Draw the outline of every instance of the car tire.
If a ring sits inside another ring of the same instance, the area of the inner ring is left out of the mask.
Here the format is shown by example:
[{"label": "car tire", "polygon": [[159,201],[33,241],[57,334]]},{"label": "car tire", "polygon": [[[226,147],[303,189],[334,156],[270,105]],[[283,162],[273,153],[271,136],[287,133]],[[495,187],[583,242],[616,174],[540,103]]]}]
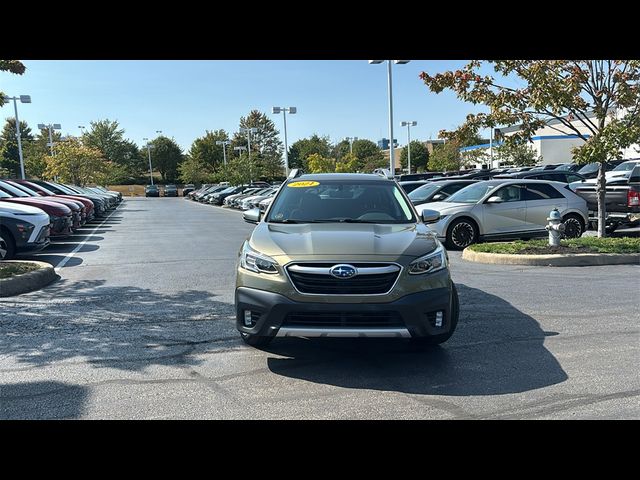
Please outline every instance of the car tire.
[{"label": "car tire", "polygon": [[478,235],[478,230],[476,225],[471,219],[465,218],[461,218],[452,222],[449,226],[447,230],[445,243],[447,248],[455,250],[462,250],[477,241]]},{"label": "car tire", "polygon": [[456,286],[452,282],[452,295],[451,318],[451,326],[448,332],[440,335],[424,337],[414,337],[409,341],[416,346],[420,347],[425,346],[432,346],[441,344],[447,341],[454,333],[458,323],[459,317],[459,299]]},{"label": "car tire", "polygon": [[251,346],[256,347],[260,347],[268,345],[274,338],[270,336],[261,336],[249,334],[244,332],[240,332],[241,337],[245,343]]},{"label": "car tire", "polygon": [[3,228],[0,231],[0,260],[9,260],[13,258],[15,254],[15,242],[10,232]]},{"label": "car tire", "polygon": [[572,239],[573,238],[580,238],[585,230],[585,225],[583,219],[579,215],[575,214],[568,214],[562,219],[565,226],[565,230],[562,236],[564,238]]}]

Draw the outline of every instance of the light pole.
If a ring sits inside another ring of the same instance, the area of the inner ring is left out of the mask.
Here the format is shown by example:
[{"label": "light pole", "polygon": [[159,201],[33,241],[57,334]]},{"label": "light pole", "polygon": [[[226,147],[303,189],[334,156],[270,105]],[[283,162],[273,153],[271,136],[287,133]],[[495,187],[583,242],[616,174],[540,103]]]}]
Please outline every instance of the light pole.
[{"label": "light pole", "polygon": [[48,129],[49,139],[48,147],[49,146],[50,147],[50,151],[52,158],[54,155],[54,151],[53,147],[54,145],[52,131],[55,130],[60,130],[62,125],[58,124],[47,124],[49,125],[41,124],[37,124],[38,128],[42,130],[43,129]]},{"label": "light pole", "polygon": [[416,126],[418,122],[414,121],[402,121],[400,126],[405,126],[407,127],[408,135],[407,152],[408,164],[408,173],[411,174],[411,169],[410,142],[411,144],[410,127],[412,126]]},{"label": "light pole", "polygon": [[[390,170],[391,174],[395,175],[395,155],[394,148],[393,125],[393,110],[392,87],[392,60],[386,60],[387,64],[388,88],[388,101],[389,119],[390,163]],[[411,60],[393,60],[393,63],[398,64],[407,64]],[[385,60],[369,60],[369,64],[379,64],[384,62]]]},{"label": "light pole", "polygon": [[357,138],[359,137],[345,137],[345,141],[346,139],[349,143],[350,149],[350,154],[353,154],[353,142],[359,139]]},{"label": "light pole", "polygon": [[153,181],[152,168],[149,139],[145,137],[145,138],[142,139],[147,142],[146,146],[147,146],[148,153],[148,157],[150,174],[150,179],[151,185],[154,185]]},{"label": "light pole", "polygon": [[257,133],[258,129],[254,127],[250,128],[240,128],[240,132],[245,133],[247,133],[248,145],[247,149],[248,155],[248,160],[249,164],[251,181],[253,181],[252,174],[251,151],[251,133]]},{"label": "light pole", "polygon": [[81,132],[81,136],[83,136],[85,133],[86,127],[84,126],[79,125],[78,128],[79,128]]},{"label": "light pole", "polygon": [[31,103],[31,97],[28,95],[21,95],[18,97],[13,97],[5,96],[2,98],[6,101],[13,100],[14,104],[15,117],[16,127],[16,135],[17,139],[19,156],[21,173],[21,177],[24,181],[25,178],[24,163],[21,139],[20,125],[19,120],[17,106],[17,100],[20,100],[21,103]]},{"label": "light pole", "polygon": [[288,151],[287,138],[286,115],[287,110],[291,114],[297,114],[297,107],[272,107],[272,114],[278,114],[281,112],[283,113],[284,127],[284,147],[285,169],[285,176],[289,176]]},{"label": "light pole", "polygon": [[223,161],[226,168],[227,161],[226,158],[226,146],[230,144],[231,142],[228,140],[222,141],[218,140],[220,141],[216,141],[216,145],[222,145],[223,149]]}]

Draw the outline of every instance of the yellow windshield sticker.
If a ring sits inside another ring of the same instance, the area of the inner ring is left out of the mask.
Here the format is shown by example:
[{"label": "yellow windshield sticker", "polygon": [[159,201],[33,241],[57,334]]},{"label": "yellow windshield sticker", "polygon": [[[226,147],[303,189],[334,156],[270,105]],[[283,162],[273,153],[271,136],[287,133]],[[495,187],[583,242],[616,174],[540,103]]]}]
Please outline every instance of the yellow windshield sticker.
[{"label": "yellow windshield sticker", "polygon": [[287,186],[290,187],[314,187],[319,185],[319,182],[315,181],[296,181],[298,182],[293,182],[288,184]]}]

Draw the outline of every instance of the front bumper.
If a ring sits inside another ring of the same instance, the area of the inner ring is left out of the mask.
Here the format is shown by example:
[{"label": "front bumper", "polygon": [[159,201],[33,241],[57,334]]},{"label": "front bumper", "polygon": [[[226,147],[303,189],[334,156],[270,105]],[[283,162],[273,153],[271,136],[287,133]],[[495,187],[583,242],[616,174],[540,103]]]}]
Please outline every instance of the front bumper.
[{"label": "front bumper", "polygon": [[[277,293],[246,287],[237,287],[235,294],[236,316],[236,326],[239,331],[260,336],[332,336],[355,337],[363,336],[424,337],[444,334],[450,330],[453,295],[453,288],[451,283],[448,288],[436,288],[406,295],[394,301],[386,303],[332,303],[298,302]],[[347,325],[316,325],[310,324],[304,327],[290,322],[294,315],[332,315],[345,318],[353,315],[366,321],[367,315],[375,316],[385,312],[396,315],[400,323],[383,327],[378,327],[367,324],[360,327],[352,322]],[[252,311],[253,326],[246,326],[244,322],[245,311]],[[443,312],[442,324],[438,327],[435,315],[437,311]]]}]

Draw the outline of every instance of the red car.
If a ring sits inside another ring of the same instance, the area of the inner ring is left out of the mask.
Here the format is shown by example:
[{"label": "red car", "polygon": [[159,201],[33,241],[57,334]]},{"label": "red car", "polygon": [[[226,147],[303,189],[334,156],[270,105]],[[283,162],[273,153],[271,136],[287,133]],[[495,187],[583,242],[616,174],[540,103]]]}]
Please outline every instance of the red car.
[{"label": "red car", "polygon": [[36,207],[41,209],[49,215],[51,223],[50,236],[67,236],[72,233],[72,227],[73,221],[71,209],[62,204],[41,199],[35,198],[18,198],[12,197],[0,189],[0,202],[14,203]]},{"label": "red car", "polygon": [[85,222],[86,213],[84,205],[80,202],[68,199],[57,198],[54,196],[40,196],[36,193],[31,194],[26,192],[15,186],[0,180],[0,190],[15,198],[32,198],[50,201],[64,205],[71,209],[73,222],[72,227],[74,230],[80,228]]},{"label": "red car", "polygon": [[27,193],[31,194],[55,197],[56,198],[64,198],[80,202],[86,207],[86,222],[89,222],[95,218],[95,210],[93,201],[83,196],[63,195],[56,194],[34,183],[24,180],[15,179],[13,180],[4,180],[4,181],[21,189]]}]

